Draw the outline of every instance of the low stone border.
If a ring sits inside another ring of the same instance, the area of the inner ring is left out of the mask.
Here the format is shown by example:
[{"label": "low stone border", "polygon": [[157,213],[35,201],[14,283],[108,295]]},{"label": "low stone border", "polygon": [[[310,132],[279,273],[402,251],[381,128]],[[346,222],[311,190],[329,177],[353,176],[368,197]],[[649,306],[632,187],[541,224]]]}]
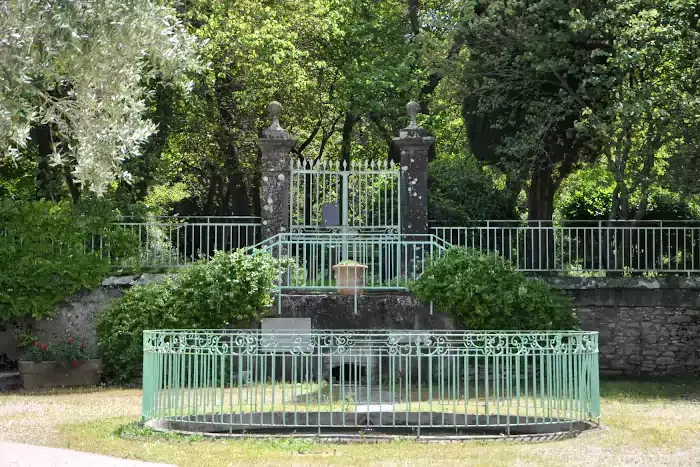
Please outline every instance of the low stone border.
[{"label": "low stone border", "polygon": [[[157,432],[168,433],[173,433],[184,436],[197,436],[209,438],[269,440],[290,438],[312,440],[322,443],[341,444],[361,443],[376,444],[390,443],[396,441],[412,441],[426,443],[450,443],[476,441],[523,443],[542,443],[576,438],[585,432],[602,428],[600,423],[592,421],[576,422],[577,428],[572,430],[513,435],[499,434],[442,434],[390,434],[391,427],[380,427],[386,433],[374,433],[368,430],[342,429],[342,427],[327,427],[320,433],[312,426],[306,431],[295,430],[287,432],[261,432],[257,432],[225,433],[217,433],[168,428],[169,422],[164,420],[150,420],[145,422],[144,426]],[[422,430],[430,432],[436,430],[428,427]],[[483,427],[473,427],[476,432]],[[543,425],[535,427],[541,429]],[[354,432],[342,432],[350,430]]]}]

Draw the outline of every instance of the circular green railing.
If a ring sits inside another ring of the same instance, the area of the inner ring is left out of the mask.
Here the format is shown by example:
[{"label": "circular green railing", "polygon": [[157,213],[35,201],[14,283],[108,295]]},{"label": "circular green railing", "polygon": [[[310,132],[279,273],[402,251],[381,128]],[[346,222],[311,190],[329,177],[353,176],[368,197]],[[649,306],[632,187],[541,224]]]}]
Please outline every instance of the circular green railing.
[{"label": "circular green railing", "polygon": [[144,332],[143,402],[142,415],[149,426],[184,431],[226,433],[312,432],[316,434],[350,432],[392,433],[403,430],[414,434],[443,433],[498,433],[507,435],[574,431],[599,417],[598,336],[596,332],[499,332],[356,330],[273,331],[241,330],[160,330]]}]

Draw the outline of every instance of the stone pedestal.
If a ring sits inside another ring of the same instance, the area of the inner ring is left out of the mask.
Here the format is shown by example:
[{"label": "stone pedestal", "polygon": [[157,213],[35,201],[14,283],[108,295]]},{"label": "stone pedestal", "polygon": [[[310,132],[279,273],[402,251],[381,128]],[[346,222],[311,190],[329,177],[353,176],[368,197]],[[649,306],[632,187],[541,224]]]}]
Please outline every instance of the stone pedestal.
[{"label": "stone pedestal", "polygon": [[262,152],[261,165],[261,194],[260,199],[261,205],[262,241],[279,233],[288,232],[289,219],[290,152],[296,143],[295,139],[278,124],[282,106],[278,103],[273,101],[267,108],[269,114],[272,118],[272,125],[263,131],[263,137],[258,139],[258,145]]},{"label": "stone pedestal", "polygon": [[405,235],[429,234],[428,215],[428,158],[430,150],[436,139],[429,135],[425,129],[418,127],[416,117],[420,110],[420,106],[412,100],[406,107],[410,120],[409,126],[400,131],[400,136],[393,139],[393,143],[400,153],[401,187],[400,201],[401,217],[401,233]]}]

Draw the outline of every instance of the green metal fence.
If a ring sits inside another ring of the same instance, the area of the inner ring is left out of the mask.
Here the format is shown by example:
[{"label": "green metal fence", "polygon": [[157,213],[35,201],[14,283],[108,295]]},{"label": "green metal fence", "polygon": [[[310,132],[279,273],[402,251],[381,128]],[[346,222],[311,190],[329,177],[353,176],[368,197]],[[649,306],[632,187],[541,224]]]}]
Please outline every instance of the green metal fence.
[{"label": "green metal fence", "polygon": [[[340,287],[348,289],[367,289],[375,291],[407,290],[408,283],[419,278],[425,268],[432,260],[441,256],[451,245],[432,235],[369,234],[315,233],[296,233],[292,234],[278,234],[248,250],[252,252],[257,249],[267,251],[277,258],[291,258],[296,266],[289,269],[284,277],[280,287],[280,291],[334,291]],[[338,267],[349,262],[362,268],[356,277],[346,278],[339,274]],[[338,278],[343,279],[344,285],[338,285]]]},{"label": "green metal fence", "polygon": [[246,330],[164,330],[144,332],[143,419],[164,428],[214,432],[296,431],[335,432],[346,430],[387,431],[401,429],[417,433],[435,431],[462,432],[477,429],[493,429],[508,434],[534,432],[539,428],[568,431],[575,424],[599,418],[598,335],[594,332],[491,332],[367,330],[266,331]]}]

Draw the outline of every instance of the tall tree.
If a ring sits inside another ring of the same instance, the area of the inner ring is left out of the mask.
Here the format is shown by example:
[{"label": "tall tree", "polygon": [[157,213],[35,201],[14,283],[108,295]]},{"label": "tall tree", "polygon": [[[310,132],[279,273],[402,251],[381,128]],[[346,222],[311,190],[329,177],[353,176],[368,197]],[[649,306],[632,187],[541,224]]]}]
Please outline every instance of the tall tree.
[{"label": "tall tree", "polygon": [[[293,152],[296,157],[338,159],[386,157],[392,136],[405,122],[404,106],[418,91],[422,79],[421,44],[411,36],[405,0],[378,2],[371,0],[312,0],[307,2],[251,0],[188,1],[182,13],[191,33],[206,43],[203,54],[210,67],[196,82],[194,96],[176,104],[174,129],[165,148],[166,173],[173,173],[180,161],[198,176],[189,178],[193,209],[209,215],[252,214],[256,206],[258,153],[255,142],[259,131],[269,123],[263,111],[271,99],[283,103],[283,123],[299,140]],[[188,174],[181,173],[177,176],[184,180]]]},{"label": "tall tree", "polygon": [[[653,186],[665,184],[677,189],[680,183],[687,190],[696,183],[698,172],[690,170],[697,165],[700,143],[700,31],[699,23],[700,7],[694,0],[626,0],[607,3],[590,15],[575,10],[573,28],[592,37],[596,47],[591,53],[603,59],[590,68],[590,73],[584,83],[585,87],[599,89],[606,94],[606,104],[587,109],[582,124],[591,130],[600,141],[606,164],[615,181],[610,217],[614,219],[645,218]],[[633,193],[638,200],[635,206],[630,205]],[[695,179],[690,184],[688,175]]]},{"label": "tall tree", "polygon": [[580,130],[577,124],[586,108],[597,105],[597,98],[582,88],[591,59],[590,37],[583,32],[573,31],[568,23],[573,2],[566,0],[495,0],[477,3],[464,25],[463,32],[469,50],[463,89],[463,113],[472,150],[478,159],[495,166],[508,175],[511,182],[526,185],[529,218],[535,220],[552,219],[555,193],[563,180],[581,163],[595,158],[597,153],[589,134]]},{"label": "tall tree", "polygon": [[181,86],[186,86],[185,73],[197,66],[193,40],[175,19],[175,11],[156,0],[105,0],[97,2],[89,0],[8,0],[0,4],[0,69],[3,81],[0,91],[0,151],[10,159],[20,158],[31,136],[39,139],[40,163],[70,168],[69,186],[73,181],[101,196],[112,182],[119,177],[129,177],[121,169],[122,161],[139,154],[140,147],[157,128],[144,117],[147,83],[159,75]]}]

